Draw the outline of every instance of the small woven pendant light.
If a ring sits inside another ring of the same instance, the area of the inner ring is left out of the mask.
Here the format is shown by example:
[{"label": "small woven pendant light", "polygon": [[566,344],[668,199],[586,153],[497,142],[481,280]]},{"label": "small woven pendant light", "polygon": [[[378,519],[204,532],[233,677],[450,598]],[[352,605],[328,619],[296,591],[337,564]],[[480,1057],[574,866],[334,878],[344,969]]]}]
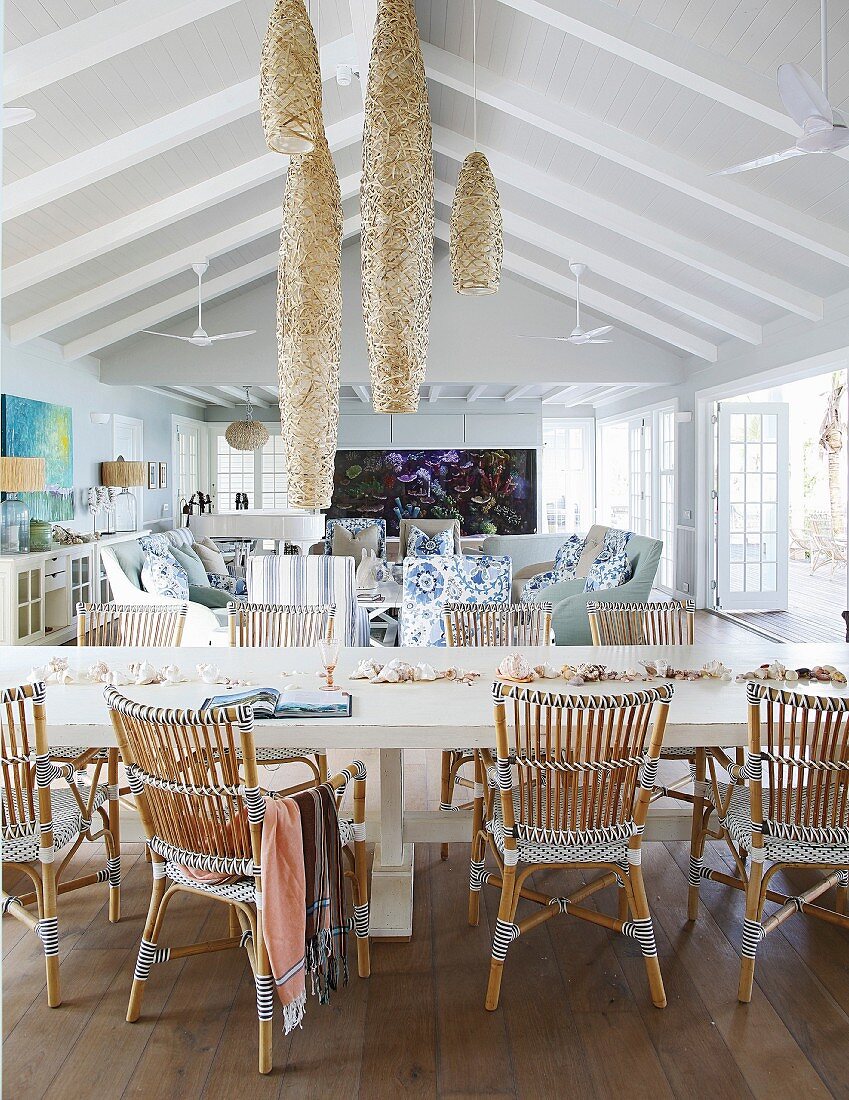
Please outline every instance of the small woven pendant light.
[{"label": "small woven pendant light", "polygon": [[361,192],[361,237],[363,306],[374,410],[386,413],[411,413],[418,410],[419,388],[425,378],[432,285],[434,215],[432,139],[426,81],[413,0],[380,0],[376,17],[366,93]]},{"label": "small woven pendant light", "polygon": [[313,28],[303,0],[275,0],[261,52],[260,73],[260,112],[267,145],[270,150],[287,154],[305,154],[315,146],[315,119],[320,118],[321,100],[321,81],[319,55]]},{"label": "small woven pendant light", "polygon": [[263,447],[269,438],[269,433],[264,424],[254,419],[249,387],[245,387],[246,399],[245,419],[241,420],[236,420],[229,425],[225,431],[225,439],[232,449],[243,451],[252,451]]},{"label": "small woven pendant light", "polygon": [[316,148],[307,155],[291,159],[283,200],[278,280],[277,321],[279,395],[282,431],[286,450],[289,504],[293,506],[313,509],[330,508],[339,411],[339,369],[342,319],[341,256],[343,217],[339,180],[321,122],[318,123]]},{"label": "small woven pendant light", "polygon": [[457,293],[465,295],[488,295],[498,292],[503,258],[503,228],[499,197],[494,177],[485,155],[477,151],[476,39],[477,31],[476,0],[472,0],[473,20],[473,76],[474,88],[473,111],[473,141],[475,148],[465,159],[461,167],[451,210],[449,249],[453,288]]}]

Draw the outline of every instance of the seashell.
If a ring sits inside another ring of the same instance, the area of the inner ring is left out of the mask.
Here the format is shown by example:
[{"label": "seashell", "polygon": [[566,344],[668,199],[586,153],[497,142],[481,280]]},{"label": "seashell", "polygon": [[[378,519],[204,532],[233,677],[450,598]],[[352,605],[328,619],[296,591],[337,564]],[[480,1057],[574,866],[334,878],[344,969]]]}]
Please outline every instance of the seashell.
[{"label": "seashell", "polygon": [[726,668],[723,672],[721,676],[722,682],[730,682],[732,679],[732,674],[731,670]]},{"label": "seashell", "polygon": [[841,686],[847,684],[847,675],[836,669],[831,674],[831,680],[833,683]]},{"label": "seashell", "polygon": [[816,675],[816,680],[819,682],[830,682],[831,678],[831,675],[823,669],[820,669]]},{"label": "seashell", "polygon": [[522,654],[516,653],[504,657],[497,667],[497,675],[518,682],[531,682],[535,677],[534,670],[527,659]]},{"label": "seashell", "polygon": [[163,676],[148,660],[137,663],[131,664],[130,670],[134,678],[135,685],[150,685],[162,682]]},{"label": "seashell", "polygon": [[437,680],[437,673],[433,666],[427,663],[420,663],[413,668],[413,679],[416,681],[424,681],[426,682]]},{"label": "seashell", "polygon": [[785,670],[784,679],[787,682],[797,682],[799,679],[799,674],[796,670],[792,669]]},{"label": "seashell", "polygon": [[363,658],[357,665],[350,675],[351,679],[358,679],[372,680],[378,675],[383,666],[373,658]]},{"label": "seashell", "polygon": [[583,686],[585,682],[584,678],[578,674],[574,674],[567,682],[569,686]]},{"label": "seashell", "polygon": [[186,678],[178,666],[173,664],[169,664],[164,668],[162,673],[164,681],[169,684],[176,684],[186,682]]},{"label": "seashell", "polygon": [[35,683],[44,682],[47,680],[48,672],[48,666],[33,666],[27,678],[27,683]]},{"label": "seashell", "polygon": [[829,664],[821,666],[826,672],[832,673],[839,671],[835,666]]},{"label": "seashell", "polygon": [[534,667],[534,671],[540,679],[555,679],[559,677],[559,671],[553,666],[549,664],[541,664]]},{"label": "seashell", "polygon": [[198,676],[203,683],[210,684],[216,684],[222,681],[221,671],[219,667],[210,663],[199,663],[196,668]]}]

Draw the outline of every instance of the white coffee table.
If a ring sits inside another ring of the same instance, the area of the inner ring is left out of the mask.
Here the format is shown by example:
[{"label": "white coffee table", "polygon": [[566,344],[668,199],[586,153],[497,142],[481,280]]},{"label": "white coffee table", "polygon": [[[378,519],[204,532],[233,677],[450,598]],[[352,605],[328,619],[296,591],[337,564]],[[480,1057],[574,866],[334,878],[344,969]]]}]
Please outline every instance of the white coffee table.
[{"label": "white coffee table", "polygon": [[[378,585],[378,598],[371,600],[358,600],[359,606],[366,608],[370,623],[370,646],[375,647],[397,647],[399,625],[398,616],[402,602],[402,586],[394,581],[387,581]],[[371,632],[371,628],[375,628],[376,633],[382,632],[382,638]]]}]

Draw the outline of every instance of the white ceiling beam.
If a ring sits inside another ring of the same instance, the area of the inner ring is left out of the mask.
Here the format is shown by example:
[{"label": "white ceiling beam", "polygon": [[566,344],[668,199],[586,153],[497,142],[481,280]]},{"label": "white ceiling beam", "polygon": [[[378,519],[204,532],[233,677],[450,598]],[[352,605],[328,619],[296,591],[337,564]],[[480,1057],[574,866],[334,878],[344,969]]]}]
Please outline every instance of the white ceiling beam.
[{"label": "white ceiling beam", "polygon": [[3,83],[4,101],[8,103],[237,3],[240,0],[126,0],[8,52],[5,58]]},{"label": "white ceiling beam", "polygon": [[700,46],[690,39],[670,32],[622,8],[597,0],[500,0],[503,4],[576,38],[786,133],[798,137],[799,129],[782,108],[774,81],[727,57]]},{"label": "white ceiling beam", "polygon": [[172,388],[179,393],[183,393],[202,401],[207,405],[216,405],[222,407],[235,408],[235,403],[222,397],[222,396],[214,391],[209,391],[205,389],[200,389],[196,387],[180,385],[174,385]]},{"label": "white ceiling beam", "polygon": [[[479,66],[477,70],[477,99],[508,115],[702,203],[839,264],[849,267],[849,233],[832,226],[724,177],[710,177],[703,167],[606,122],[542,95]],[[428,77],[469,97],[475,93],[472,63],[424,42],[422,46]]]},{"label": "white ceiling beam", "polygon": [[[127,338],[153,325],[159,324],[194,308],[197,301],[197,288],[181,293],[141,311],[63,345],[63,359],[73,360]],[[204,301],[208,302],[259,279],[278,269],[278,255],[276,251],[205,282],[203,287]],[[345,219],[343,226],[343,237],[352,236],[360,232],[360,216]]]},{"label": "white ceiling beam", "polygon": [[[112,279],[91,289],[21,320],[9,327],[10,342],[15,345],[28,341],[173,277],[188,269],[192,263],[204,258],[210,260],[280,230],[280,207],[277,203],[272,209],[202,241]],[[358,193],[360,173],[355,173],[340,180],[342,200],[350,199]]]},{"label": "white ceiling beam", "polygon": [[467,402],[471,403],[480,399],[486,391],[487,387],[486,385],[477,385],[470,388],[469,392],[466,397]]},{"label": "white ceiling beam", "polygon": [[[11,220],[221,127],[256,112],[258,108],[258,80],[252,78],[218,92],[17,180],[3,187],[3,221]],[[351,57],[355,46],[353,36],[348,36],[321,47],[320,56],[323,80],[335,74],[337,63]]]},{"label": "white ceiling beam", "polygon": [[584,386],[580,387],[581,392],[568,396],[559,402],[563,407],[568,408],[586,404],[593,405],[595,398],[603,396],[611,387],[607,385],[603,385],[598,387],[588,387]]},{"label": "white ceiling beam", "polygon": [[508,403],[522,398],[534,387],[530,386],[517,386],[512,389],[504,396],[503,400]]},{"label": "white ceiling beam", "polygon": [[[741,316],[598,250],[574,241],[534,221],[529,220],[505,208],[502,201],[502,218],[505,232],[569,261],[579,259],[589,265],[590,269],[599,275],[622,286],[632,289],[661,304],[669,307],[704,324],[754,344],[762,343],[762,329],[760,325]],[[452,187],[438,179],[435,183],[435,194],[438,201],[450,206],[453,195]]]},{"label": "white ceiling beam", "polygon": [[[542,200],[557,208],[613,231],[648,248],[790,312],[811,320],[821,320],[823,315],[822,298],[740,261],[734,257],[690,238],[607,200],[542,172],[491,147],[478,145],[486,156],[497,180]],[[469,148],[468,139],[441,127],[433,127],[434,150],[461,162]]]},{"label": "white ceiling beam", "polygon": [[[289,158],[275,153],[268,153],[118,219],[53,247],[7,268],[3,271],[3,289],[6,296],[22,291],[156,231],[273,179],[284,179]],[[328,142],[332,152],[358,143],[362,138],[363,116],[359,113],[327,127]]]},{"label": "white ceiling beam", "polygon": [[612,392],[600,399],[592,402],[594,408],[597,409],[616,403],[632,396],[645,390],[645,385],[638,384],[633,386],[623,385],[615,387]]},{"label": "white ceiling beam", "polygon": [[[591,310],[599,311],[610,319],[620,321],[638,332],[649,335],[665,343],[710,362],[715,362],[717,358],[717,346],[712,343],[601,292],[589,285],[582,284],[582,302]],[[557,273],[548,268],[505,250],[504,255],[504,268],[549,289],[574,299],[576,294],[575,279]],[[436,236],[445,241],[449,241],[449,229],[447,223],[436,221]]]},{"label": "white ceiling beam", "polygon": [[[238,403],[245,404],[245,391],[244,387],[226,384],[216,384],[215,389],[225,394],[235,397]],[[251,386],[251,400],[253,404],[261,408],[267,408],[271,407],[271,403],[262,398],[256,396],[256,390],[265,390],[265,387],[259,387]]]},{"label": "white ceiling beam", "polygon": [[353,385],[352,388],[357,398],[363,403],[367,405],[370,404],[370,395],[368,387],[363,385]]},{"label": "white ceiling beam", "polygon": [[435,403],[438,401],[442,387],[438,385],[430,385],[428,392],[428,403]]},{"label": "white ceiling beam", "polygon": [[570,385],[563,388],[554,388],[542,397],[542,405],[551,404],[556,404],[560,403],[577,388],[575,385]]},{"label": "white ceiling beam", "polygon": [[272,404],[278,403],[279,393],[278,386],[261,386],[257,387],[270,395],[273,399]]},{"label": "white ceiling beam", "polygon": [[137,387],[146,391],[171,400],[178,400],[188,404],[203,408],[207,408],[208,402],[189,397],[160,387],[144,385]]},{"label": "white ceiling beam", "polygon": [[359,83],[362,97],[365,101],[367,79],[377,6],[377,0],[348,0],[349,9],[355,46],[356,68],[359,73]]}]

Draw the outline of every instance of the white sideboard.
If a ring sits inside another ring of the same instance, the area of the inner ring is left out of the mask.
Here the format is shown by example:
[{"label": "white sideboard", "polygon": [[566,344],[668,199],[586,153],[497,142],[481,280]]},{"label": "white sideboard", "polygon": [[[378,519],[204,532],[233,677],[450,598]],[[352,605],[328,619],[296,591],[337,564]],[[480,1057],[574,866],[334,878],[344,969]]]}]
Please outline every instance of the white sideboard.
[{"label": "white sideboard", "polygon": [[62,644],[75,636],[75,611],[77,603],[107,602],[111,597],[107,580],[101,567],[99,547],[141,537],[147,530],[104,537],[100,541],[70,546],[53,546],[49,551],[0,556],[0,645]]}]

